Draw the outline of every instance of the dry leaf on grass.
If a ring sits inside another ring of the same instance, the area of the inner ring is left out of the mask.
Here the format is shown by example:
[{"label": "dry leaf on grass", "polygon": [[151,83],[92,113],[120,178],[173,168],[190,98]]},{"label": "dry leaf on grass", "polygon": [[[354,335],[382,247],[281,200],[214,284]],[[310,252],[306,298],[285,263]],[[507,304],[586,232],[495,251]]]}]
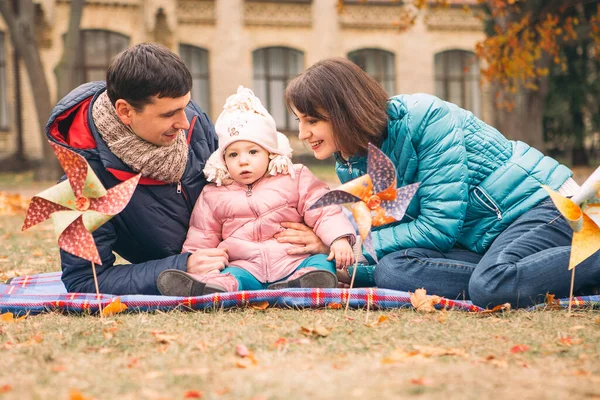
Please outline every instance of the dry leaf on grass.
[{"label": "dry leaf on grass", "polygon": [[69,399],[72,400],[89,400],[92,398],[86,397],[78,390],[76,389],[71,389],[70,392]]},{"label": "dry leaf on grass", "polygon": [[152,331],[151,333],[156,339],[158,343],[167,345],[178,341],[181,337],[181,335],[166,334],[164,331]]},{"label": "dry leaf on grass", "polygon": [[258,310],[266,310],[269,306],[269,305],[268,301],[261,301],[263,302],[251,303],[249,306],[250,308]]},{"label": "dry leaf on grass", "polygon": [[247,368],[253,365],[257,365],[258,363],[253,353],[243,344],[237,344],[236,347],[236,353],[240,358],[236,360],[236,366],[240,368]]},{"label": "dry leaf on grass", "polygon": [[329,303],[327,306],[327,308],[332,309],[339,309],[343,308],[342,304],[338,303]]},{"label": "dry leaf on grass", "polygon": [[118,298],[113,299],[111,303],[107,306],[103,308],[102,313],[103,316],[108,316],[117,314],[122,312],[128,308],[126,304],[121,303],[120,298],[116,297]]},{"label": "dry leaf on grass", "polygon": [[301,326],[301,333],[308,336],[326,337],[331,333],[330,329],[328,329],[321,325],[321,321],[316,321],[312,327]]},{"label": "dry leaf on grass", "polygon": [[283,346],[287,344],[287,339],[282,337],[278,338],[273,344],[274,347],[279,347]]},{"label": "dry leaf on grass", "polygon": [[30,199],[24,197],[19,194],[15,194],[3,192],[0,192],[0,215],[7,216],[25,213],[29,204]]},{"label": "dry leaf on grass", "polygon": [[365,326],[368,327],[373,328],[378,325],[390,319],[389,318],[389,317],[385,315],[381,315],[376,321],[369,323],[365,323]]},{"label": "dry leaf on grass", "polygon": [[546,294],[545,303],[545,310],[562,310],[559,299],[555,299],[555,295],[553,294],[548,293]]},{"label": "dry leaf on grass", "polygon": [[28,314],[18,317],[19,318],[15,318],[13,313],[11,312],[6,312],[8,313],[0,314],[0,321],[10,323],[12,323],[20,321],[26,318]]},{"label": "dry leaf on grass", "polygon": [[188,399],[189,398],[202,398],[203,396],[203,392],[198,390],[189,390],[184,394],[184,398]]},{"label": "dry leaf on grass", "polygon": [[414,293],[410,293],[410,299],[411,303],[415,309],[419,312],[433,312],[437,310],[433,307],[441,301],[441,297],[433,295],[434,296],[427,296],[425,288],[417,289]]},{"label": "dry leaf on grass", "polygon": [[512,347],[511,346],[510,352],[514,354],[516,354],[528,351],[530,348],[530,347],[526,345],[519,344]]},{"label": "dry leaf on grass", "polygon": [[421,360],[432,357],[451,356],[467,357],[467,353],[462,349],[427,346],[413,345],[414,349],[409,351],[399,348],[394,350],[387,356],[382,359],[382,363],[389,364],[406,361],[407,360]]},{"label": "dry leaf on grass", "polygon": [[417,378],[411,378],[409,382],[414,385],[425,386],[431,386],[433,383],[433,381],[427,378],[421,377]]},{"label": "dry leaf on grass", "polygon": [[583,343],[583,340],[579,338],[573,338],[568,336],[566,337],[562,337],[558,339],[559,343],[564,346],[569,347],[573,346],[574,345],[578,345]]},{"label": "dry leaf on grass", "polygon": [[6,393],[12,391],[12,386],[8,384],[3,384],[5,385],[0,386],[0,394],[2,393]]},{"label": "dry leaf on grass", "polygon": [[496,367],[503,368],[508,368],[508,363],[506,360],[497,358],[493,355],[488,355],[487,357],[481,360],[481,362],[492,365]]},{"label": "dry leaf on grass", "polygon": [[511,309],[511,304],[509,303],[505,303],[496,306],[491,309],[488,309],[478,312],[479,315],[485,315],[492,314],[505,311],[510,311]]}]

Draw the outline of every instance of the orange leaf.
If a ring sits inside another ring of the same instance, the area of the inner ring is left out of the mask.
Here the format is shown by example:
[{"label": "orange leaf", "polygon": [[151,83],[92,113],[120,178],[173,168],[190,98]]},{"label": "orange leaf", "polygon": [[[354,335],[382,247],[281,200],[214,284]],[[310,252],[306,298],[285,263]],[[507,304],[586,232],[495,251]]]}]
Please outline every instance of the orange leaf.
[{"label": "orange leaf", "polygon": [[184,395],[184,398],[201,398],[203,397],[203,393],[202,391],[194,390],[189,390],[191,391],[187,391]]},{"label": "orange leaf", "polygon": [[128,308],[125,304],[121,303],[120,299],[117,296],[110,304],[104,308],[103,307],[102,314],[104,316],[108,316],[120,313]]},{"label": "orange leaf", "polygon": [[416,289],[414,293],[410,293],[410,299],[411,303],[416,310],[420,312],[435,312],[436,310],[434,306],[440,302],[441,298],[438,296],[427,296],[425,288],[420,289]]},{"label": "orange leaf", "polygon": [[258,310],[266,310],[269,306],[269,305],[268,301],[263,301],[261,302],[249,304],[250,308]]},{"label": "orange leaf", "polygon": [[280,337],[274,342],[274,346],[277,347],[285,345],[287,343],[287,339]]},{"label": "orange leaf", "polygon": [[79,390],[75,389],[71,389],[69,399],[72,400],[89,400],[90,398],[83,396]]},{"label": "orange leaf", "polygon": [[11,323],[17,322],[22,320],[26,318],[27,316],[28,315],[24,315],[20,317],[16,318],[14,318],[14,314],[11,312],[6,312],[8,313],[1,314],[0,317],[0,321]]},{"label": "orange leaf", "polygon": [[342,304],[338,303],[329,303],[327,306],[327,308],[334,309],[339,309],[343,308]]},{"label": "orange leaf", "polygon": [[509,303],[505,303],[496,306],[491,309],[487,309],[480,312],[480,314],[490,314],[502,311],[510,311],[511,309],[511,304]]},{"label": "orange leaf", "polygon": [[562,310],[559,299],[555,299],[555,295],[553,294],[548,293],[547,292],[545,301],[546,305],[545,309],[548,310]]},{"label": "orange leaf", "polygon": [[7,384],[0,386],[0,393],[6,393],[10,391],[13,389],[11,385]]},{"label": "orange leaf", "polygon": [[525,352],[529,350],[530,348],[529,346],[520,344],[513,346],[510,350],[510,352],[514,354]]}]

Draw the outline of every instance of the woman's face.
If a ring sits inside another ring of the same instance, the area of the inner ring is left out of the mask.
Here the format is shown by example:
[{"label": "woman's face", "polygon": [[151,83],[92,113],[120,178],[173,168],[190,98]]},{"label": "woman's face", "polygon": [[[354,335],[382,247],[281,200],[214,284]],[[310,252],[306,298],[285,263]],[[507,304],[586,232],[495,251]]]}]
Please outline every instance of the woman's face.
[{"label": "woman's face", "polygon": [[[339,150],[334,140],[334,136],[332,124],[330,120],[323,120],[310,116],[301,113],[295,109],[293,109],[299,122],[299,139],[307,142],[313,152],[315,159],[324,160]],[[324,112],[320,110],[318,111],[327,118],[329,116]]]}]

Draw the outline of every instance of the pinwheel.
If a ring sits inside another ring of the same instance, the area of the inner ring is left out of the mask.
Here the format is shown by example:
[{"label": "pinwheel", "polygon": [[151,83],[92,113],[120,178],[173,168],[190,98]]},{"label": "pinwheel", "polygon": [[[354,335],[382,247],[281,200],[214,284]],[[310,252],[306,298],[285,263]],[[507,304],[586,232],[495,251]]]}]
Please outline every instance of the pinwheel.
[{"label": "pinwheel", "polygon": [[22,230],[25,230],[51,217],[58,239],[59,247],[67,252],[91,262],[98,299],[100,299],[95,264],[101,264],[101,260],[91,232],[95,230],[123,210],[128,203],[140,178],[139,174],[106,191],[84,157],[62,146],[50,142],[57,157],[67,176],[66,180],[34,196],[28,208]]},{"label": "pinwheel", "polygon": [[598,168],[584,183],[578,193],[570,199],[565,197],[546,186],[544,188],[549,194],[556,207],[559,211],[566,219],[568,223],[573,230],[570,259],[568,269],[572,271],[570,291],[569,312],[571,311],[574,285],[575,267],[598,251],[600,248],[600,168]]},{"label": "pinwheel", "polygon": [[[373,246],[371,235],[371,228],[387,224],[401,220],[412,198],[418,189],[419,183],[408,185],[397,189],[396,169],[390,159],[380,150],[369,142],[367,166],[367,174],[346,183],[337,189],[326,193],[313,204],[309,209],[314,209],[334,204],[341,204],[352,203],[350,208],[358,227],[358,232],[367,253],[377,262],[377,256]],[[356,262],[350,284],[350,289],[352,289],[357,268]],[[348,296],[345,309],[345,316],[348,309],[350,296]],[[369,309],[367,302],[366,322],[368,321]]]},{"label": "pinwheel", "polygon": [[309,209],[313,209],[335,204],[353,203],[350,207],[355,220],[358,226],[358,231],[366,251],[376,263],[378,261],[371,237],[371,228],[387,224],[401,220],[412,198],[418,189],[419,182],[399,188],[396,187],[396,170],[390,159],[380,150],[376,146],[369,144],[368,151],[367,174],[357,178],[342,185],[337,189],[326,193],[313,204]]}]

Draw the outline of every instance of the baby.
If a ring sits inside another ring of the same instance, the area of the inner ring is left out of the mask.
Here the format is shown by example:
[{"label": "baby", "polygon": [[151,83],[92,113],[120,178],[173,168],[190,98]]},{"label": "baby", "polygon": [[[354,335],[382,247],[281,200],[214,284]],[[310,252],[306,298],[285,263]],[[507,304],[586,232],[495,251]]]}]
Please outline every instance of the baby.
[{"label": "baby", "polygon": [[[157,285],[162,294],[176,296],[197,296],[214,292],[311,287],[316,288],[337,288],[336,268],[345,268],[354,262],[352,246],[355,241],[355,229],[338,205],[308,211],[308,209],[328,188],[303,165],[291,163],[291,150],[288,139],[276,130],[275,121],[251,90],[240,86],[237,93],[228,98],[215,126],[220,148],[209,158],[204,172],[211,184],[205,186],[194,208],[187,237],[182,252],[192,252],[201,248],[218,248],[227,250],[230,264],[220,271],[216,269],[203,275],[196,275],[177,270],[166,270],[159,275]],[[281,222],[299,222],[308,225],[323,242],[331,248],[329,256],[322,254],[309,256],[287,254],[294,245],[279,242],[273,236],[284,230]]]}]

